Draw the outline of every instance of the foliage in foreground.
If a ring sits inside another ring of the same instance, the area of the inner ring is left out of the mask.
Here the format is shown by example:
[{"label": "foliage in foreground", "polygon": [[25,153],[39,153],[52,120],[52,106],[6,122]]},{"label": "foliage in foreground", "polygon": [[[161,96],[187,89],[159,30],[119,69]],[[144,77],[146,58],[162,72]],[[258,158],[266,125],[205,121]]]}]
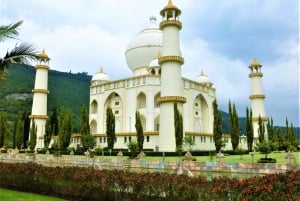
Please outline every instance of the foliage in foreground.
[{"label": "foliage in foreground", "polygon": [[209,180],[203,177],[196,177],[192,178],[185,176],[177,176],[165,173],[138,173],[119,170],[95,170],[91,168],[67,167],[47,167],[32,163],[22,164],[24,163],[0,163],[0,186],[7,188],[56,196],[74,200],[179,200],[235,200],[250,201],[263,200],[267,201],[288,200],[298,200],[300,197],[300,170],[277,174],[268,175],[260,177],[253,177],[248,179],[240,180],[233,178],[220,177]]}]

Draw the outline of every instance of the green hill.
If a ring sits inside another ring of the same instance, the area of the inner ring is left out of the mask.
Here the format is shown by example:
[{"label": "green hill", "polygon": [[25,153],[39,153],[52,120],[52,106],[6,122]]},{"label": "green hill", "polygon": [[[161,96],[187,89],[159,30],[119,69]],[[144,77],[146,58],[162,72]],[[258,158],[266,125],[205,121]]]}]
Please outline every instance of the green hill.
[{"label": "green hill", "polygon": [[[77,131],[79,127],[80,114],[81,108],[84,104],[88,108],[89,100],[89,86],[91,78],[87,73],[79,73],[75,74],[50,70],[49,73],[48,88],[50,92],[48,96],[48,113],[49,115],[54,108],[58,108],[65,107],[71,109],[73,116],[73,127],[74,131]],[[31,66],[25,65],[22,66],[16,65],[9,68],[9,73],[4,80],[0,80],[0,111],[7,112],[9,120],[14,120],[18,113],[29,112],[31,113],[32,99],[32,90],[34,86],[35,74],[35,68]]]}]

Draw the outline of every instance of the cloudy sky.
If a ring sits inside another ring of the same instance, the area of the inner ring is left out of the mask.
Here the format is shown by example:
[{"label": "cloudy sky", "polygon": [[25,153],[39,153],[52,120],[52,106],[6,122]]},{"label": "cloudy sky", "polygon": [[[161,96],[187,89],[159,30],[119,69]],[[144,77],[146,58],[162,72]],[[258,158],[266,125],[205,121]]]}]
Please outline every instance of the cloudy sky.
[{"label": "cloudy sky", "polygon": [[[245,108],[250,106],[250,81],[248,77],[249,71],[248,66],[255,57],[263,66],[263,90],[266,97],[265,102],[267,115],[273,118],[275,125],[285,125],[285,117],[296,126],[299,126],[299,35],[298,0],[172,0],[182,11],[181,20],[183,24],[183,28],[180,33],[182,54],[185,59],[185,63],[182,69],[183,76],[194,80],[202,69],[207,74],[217,90],[217,97],[220,109],[228,111],[227,105],[229,100],[237,105],[239,116],[245,116]],[[5,25],[22,20],[24,22],[20,30],[20,40],[35,44],[41,51],[44,47],[51,60],[51,69],[66,72],[87,72],[91,75],[95,74],[102,66],[111,79],[118,79],[133,75],[126,64],[124,53],[127,45],[132,37],[149,24],[149,17],[153,15],[160,21],[159,11],[167,4],[167,0],[44,0],[0,0],[0,23]],[[11,41],[1,45],[0,52],[2,56],[6,50],[15,45],[16,41]]]}]

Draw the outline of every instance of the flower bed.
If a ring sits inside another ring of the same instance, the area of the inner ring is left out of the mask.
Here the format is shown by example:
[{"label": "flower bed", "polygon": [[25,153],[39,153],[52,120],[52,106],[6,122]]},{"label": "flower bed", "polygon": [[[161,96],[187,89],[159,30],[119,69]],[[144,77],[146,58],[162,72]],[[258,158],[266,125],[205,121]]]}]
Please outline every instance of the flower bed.
[{"label": "flower bed", "polygon": [[209,181],[203,177],[195,177],[177,176],[165,173],[138,173],[119,170],[94,170],[90,168],[68,167],[47,167],[33,163],[0,163],[0,185],[1,187],[55,196],[73,200],[117,200],[121,201],[138,200],[176,200],[180,201],[193,200],[212,200],[216,201],[221,200],[232,200],[253,201],[260,200],[269,201],[283,200],[300,201],[300,171],[290,171],[286,173],[274,174],[241,180],[222,177],[215,178]]}]

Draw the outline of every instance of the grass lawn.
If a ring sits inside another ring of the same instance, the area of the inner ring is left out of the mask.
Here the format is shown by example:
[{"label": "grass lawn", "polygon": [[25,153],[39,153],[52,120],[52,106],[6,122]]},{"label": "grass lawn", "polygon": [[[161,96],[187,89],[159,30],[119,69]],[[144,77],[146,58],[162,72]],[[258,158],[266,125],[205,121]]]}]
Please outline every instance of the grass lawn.
[{"label": "grass lawn", "polygon": [[4,189],[0,188],[0,201],[63,201],[65,200],[53,197],[36,194],[29,193],[16,191]]},{"label": "grass lawn", "polygon": [[[241,156],[239,155],[225,155],[224,160],[224,162],[233,163],[252,163],[252,158],[250,154],[246,154]],[[285,159],[286,153],[280,153],[272,153],[268,154],[268,158],[273,158],[277,160],[277,163],[288,163],[289,161]],[[217,156],[211,156],[213,157],[207,156],[196,156],[197,161],[200,162],[218,161],[216,157]],[[266,156],[257,152],[255,152],[253,158],[253,162],[256,163],[258,159],[263,158]],[[167,161],[177,161],[184,157],[179,157],[173,156],[175,157],[165,157],[164,160]],[[154,157],[150,156],[148,157],[146,156],[142,159],[149,160],[163,160],[163,157]],[[295,158],[295,162],[300,165],[300,152],[294,152]],[[109,158],[113,159],[117,159],[116,155],[111,157],[105,155],[104,159],[109,159]],[[122,158],[126,160],[127,157]],[[101,158],[103,157],[99,156],[97,157]]]}]

